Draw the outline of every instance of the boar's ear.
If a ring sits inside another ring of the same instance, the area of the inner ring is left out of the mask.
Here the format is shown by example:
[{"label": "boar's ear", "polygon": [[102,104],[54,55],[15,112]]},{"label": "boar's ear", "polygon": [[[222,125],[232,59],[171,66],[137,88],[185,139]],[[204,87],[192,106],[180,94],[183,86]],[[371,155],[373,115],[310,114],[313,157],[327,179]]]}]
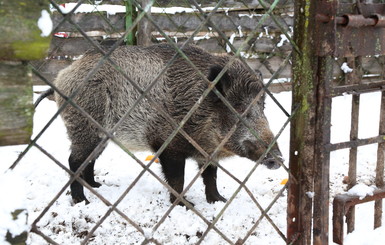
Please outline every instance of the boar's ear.
[{"label": "boar's ear", "polygon": [[[226,92],[230,87],[230,78],[227,72],[227,70],[222,76],[218,82],[215,87],[224,97],[226,93]],[[211,67],[209,71],[208,80],[212,82],[213,81],[215,80],[221,71],[222,71],[223,67],[218,65],[215,65]],[[219,100],[219,97],[212,91],[210,94],[210,96],[212,96],[218,100]]]}]

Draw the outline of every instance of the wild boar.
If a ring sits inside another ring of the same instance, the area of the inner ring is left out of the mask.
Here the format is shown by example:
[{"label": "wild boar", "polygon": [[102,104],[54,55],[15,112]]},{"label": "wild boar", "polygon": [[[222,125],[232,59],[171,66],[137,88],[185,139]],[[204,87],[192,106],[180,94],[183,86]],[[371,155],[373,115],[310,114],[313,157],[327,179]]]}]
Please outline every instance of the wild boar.
[{"label": "wild boar", "polygon": [[[269,168],[278,168],[282,162],[281,152],[275,143],[269,153],[265,154],[267,147],[272,141],[274,137],[264,113],[264,92],[260,71],[250,72],[241,61],[236,59],[228,68],[215,86],[239,114],[243,113],[261,91],[262,95],[258,101],[244,117],[245,122],[259,135],[258,140],[243,123],[237,121],[237,117],[214,92],[210,92],[184,126],[183,130],[209,154],[213,153],[230,129],[236,124],[236,130],[214,157],[215,161],[233,155],[238,155],[256,161],[264,155],[263,163]],[[84,110],[106,130],[112,130],[117,122],[121,119],[142,94],[120,72],[126,74],[142,90],[146,89],[176,53],[175,49],[170,44],[160,44],[148,47],[122,46],[115,50],[110,57],[119,68],[115,67],[107,61],[91,76],[86,79],[90,71],[103,57],[99,52],[91,51],[60,72],[54,83],[65,96],[69,96],[76,91],[78,92],[73,101]],[[183,52],[208,80],[201,77],[179,53],[175,60],[158,79],[155,85],[150,89],[148,96],[178,124],[182,120],[208,87],[208,81],[212,82],[230,60],[231,56],[215,56],[194,45],[185,45]],[[121,125],[112,132],[122,144],[131,151],[148,151],[157,152],[174,129],[166,117],[145,98],[140,101],[122,121]],[[71,153],[69,159],[70,168],[74,173],[106,135],[77,109],[69,105],[61,112],[71,143]],[[165,180],[178,193],[183,192],[185,162],[187,158],[195,159],[201,168],[206,160],[202,155],[185,137],[178,133],[159,156]],[[227,200],[217,191],[217,167],[211,163],[202,173],[205,188],[206,200],[210,203]],[[96,157],[87,166],[81,176],[89,184],[95,188],[101,185],[95,181],[93,171]],[[74,202],[87,201],[81,184],[76,181],[71,184],[71,192]],[[67,100],[55,92],[55,101],[60,106]],[[170,193],[170,202],[176,201],[176,196]]]}]

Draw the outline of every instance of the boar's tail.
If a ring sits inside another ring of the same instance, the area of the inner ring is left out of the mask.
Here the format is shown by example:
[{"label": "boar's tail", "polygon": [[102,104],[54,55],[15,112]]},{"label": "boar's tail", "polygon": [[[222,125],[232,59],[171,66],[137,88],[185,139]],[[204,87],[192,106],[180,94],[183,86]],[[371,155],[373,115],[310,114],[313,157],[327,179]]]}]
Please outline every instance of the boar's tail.
[{"label": "boar's tail", "polygon": [[39,97],[34,104],[35,109],[41,101],[45,98],[54,94],[54,90],[51,88],[49,88],[49,89],[43,92]]}]

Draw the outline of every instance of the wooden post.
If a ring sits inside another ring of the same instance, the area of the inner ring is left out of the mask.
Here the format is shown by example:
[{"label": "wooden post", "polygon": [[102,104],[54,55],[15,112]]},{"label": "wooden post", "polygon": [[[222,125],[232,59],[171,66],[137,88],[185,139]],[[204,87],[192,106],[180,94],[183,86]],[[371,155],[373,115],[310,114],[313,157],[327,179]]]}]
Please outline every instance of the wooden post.
[{"label": "wooden post", "polygon": [[33,107],[32,102],[32,85],[31,74],[26,65],[20,62],[14,62],[10,63],[0,62],[0,146],[8,145],[23,144],[28,143],[32,132]]},{"label": "wooden post", "polygon": [[[15,0],[1,0],[0,17],[0,121],[0,146],[9,145],[24,144],[29,143],[32,133],[33,111],[32,98],[33,94],[32,87],[32,78],[31,71],[26,61],[45,58],[50,44],[50,32],[52,28],[52,24],[48,12],[49,5],[48,0],[37,0],[33,1]],[[6,235],[3,239],[11,244],[26,244],[28,234],[26,230],[19,234],[12,234],[8,231]],[[26,210],[17,209],[11,213],[14,221],[18,223],[27,217]]]},{"label": "wooden post", "polygon": [[24,144],[28,143],[32,132],[32,120],[33,116],[31,72],[25,61],[45,58],[50,44],[49,27],[47,35],[47,22],[49,5],[48,0],[25,1],[21,0],[4,0],[1,5],[0,12],[0,114],[0,146],[7,145]]},{"label": "wooden post", "polygon": [[[151,37],[151,33],[152,27],[150,23],[150,21],[148,21],[146,17],[143,17],[138,26],[137,45],[144,46],[148,46],[152,44]],[[151,4],[152,0],[141,0],[141,5],[143,9],[149,4]]]},{"label": "wooden post", "polygon": [[[385,157],[385,143],[380,143],[378,144],[377,155],[377,159],[376,172],[375,183],[378,188],[383,188],[385,187],[384,182],[384,171],[385,165],[384,161]],[[383,200],[381,199],[375,201],[375,205],[374,228],[379,228],[382,224],[382,214],[383,210],[382,208],[383,204]],[[381,101],[380,119],[379,130],[379,134],[385,134],[385,92],[382,92]]]},{"label": "wooden post", "polygon": [[314,38],[314,1],[310,0],[300,0],[295,2],[294,40],[301,52],[294,52],[292,69],[293,75],[293,81],[292,110],[295,114],[291,122],[290,157],[289,167],[290,171],[288,191],[287,230],[287,244],[311,244],[312,210],[312,198],[313,186],[315,139],[316,117],[316,107],[317,101],[316,90],[316,86],[317,59],[315,55]]}]

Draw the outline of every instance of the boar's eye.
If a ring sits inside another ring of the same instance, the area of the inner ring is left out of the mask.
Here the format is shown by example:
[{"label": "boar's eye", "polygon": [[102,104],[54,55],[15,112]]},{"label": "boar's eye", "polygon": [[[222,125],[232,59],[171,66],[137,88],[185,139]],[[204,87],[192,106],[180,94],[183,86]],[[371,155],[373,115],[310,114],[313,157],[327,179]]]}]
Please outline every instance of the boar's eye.
[{"label": "boar's eye", "polygon": [[252,113],[250,110],[245,116],[246,119],[251,119],[252,117]]},{"label": "boar's eye", "polygon": [[245,110],[244,106],[242,104],[238,103],[234,105],[233,104],[234,109],[240,114],[242,114]]}]

